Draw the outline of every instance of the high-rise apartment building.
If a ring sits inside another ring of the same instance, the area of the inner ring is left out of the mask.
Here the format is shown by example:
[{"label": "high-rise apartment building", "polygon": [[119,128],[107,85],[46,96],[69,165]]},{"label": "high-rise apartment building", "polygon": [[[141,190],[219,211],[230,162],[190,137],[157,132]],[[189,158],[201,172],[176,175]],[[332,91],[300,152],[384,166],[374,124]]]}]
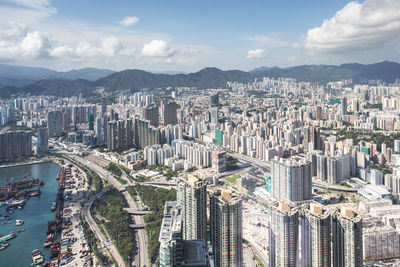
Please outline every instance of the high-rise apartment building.
[{"label": "high-rise apartment building", "polygon": [[189,174],[187,179],[183,179],[178,183],[177,188],[177,200],[182,208],[183,226],[183,237],[188,240],[195,239],[200,239],[207,240],[207,234],[206,230],[207,222],[207,198],[206,181],[199,178],[198,175],[193,174]]},{"label": "high-rise apartment building", "polygon": [[171,102],[165,103],[165,102],[161,104],[162,116],[162,121],[164,126],[171,124],[173,125],[177,124],[177,105],[175,102]]},{"label": "high-rise apartment building", "polygon": [[113,151],[117,150],[117,123],[114,121],[110,121],[107,125],[107,135],[108,133],[107,140],[107,148],[109,151]]},{"label": "high-rise apartment building", "polygon": [[42,154],[47,152],[48,150],[48,132],[47,128],[39,128],[37,132],[37,148],[36,152],[39,154]]},{"label": "high-rise apartment building", "polygon": [[135,137],[135,145],[140,148],[144,148],[147,146],[157,144],[161,144],[162,142],[161,143],[160,129],[155,127],[151,126],[149,121],[145,120],[135,119],[134,131]]},{"label": "high-rise apartment building", "polygon": [[210,197],[210,207],[211,241],[214,251],[214,255],[215,265],[221,267],[231,267],[242,266],[243,262],[242,241],[242,202],[240,197],[233,195],[231,191],[224,188],[220,193],[218,192]]},{"label": "high-rise apartment building", "polygon": [[32,133],[29,131],[11,131],[9,132],[0,133],[0,161],[6,161],[21,157],[28,156],[32,155]]},{"label": "high-rise apartment building", "polygon": [[181,208],[177,201],[165,202],[163,220],[161,226],[159,238],[160,246],[159,251],[160,263],[160,267],[173,267],[177,266],[186,267],[208,267],[209,259],[207,253],[207,246],[205,240],[185,240],[183,237],[183,226]]},{"label": "high-rise apartment building", "polygon": [[62,128],[63,118],[62,113],[60,110],[56,110],[54,111],[49,111],[47,114],[47,121],[48,137],[58,137],[62,135]]},{"label": "high-rise apartment building", "polygon": [[276,158],[271,161],[271,190],[272,196],[279,200],[302,201],[307,200],[312,198],[312,192],[311,163],[305,159],[301,158],[302,159],[291,157],[293,158],[286,160]]},{"label": "high-rise apartment building", "polygon": [[346,206],[342,206],[340,212],[334,213],[332,220],[332,235],[333,257],[333,267],[358,267],[363,265],[362,230],[362,219],[360,215],[357,216],[352,208]]},{"label": "high-rise apartment building", "polygon": [[156,106],[151,106],[149,107],[144,107],[142,111],[143,112],[142,115],[143,119],[146,120],[150,121],[151,125],[157,127],[159,126],[159,108]]},{"label": "high-rise apartment building", "polygon": [[292,209],[288,203],[281,202],[278,207],[274,206],[270,208],[271,219],[269,231],[269,249],[270,253],[269,260],[269,266],[274,267],[278,267],[282,266],[293,267],[298,266],[298,248],[299,214],[298,210]]},{"label": "high-rise apartment building", "polygon": [[316,203],[310,203],[310,210],[303,210],[301,217],[301,266],[330,267],[331,265],[331,217],[328,212],[324,212],[322,204]]}]

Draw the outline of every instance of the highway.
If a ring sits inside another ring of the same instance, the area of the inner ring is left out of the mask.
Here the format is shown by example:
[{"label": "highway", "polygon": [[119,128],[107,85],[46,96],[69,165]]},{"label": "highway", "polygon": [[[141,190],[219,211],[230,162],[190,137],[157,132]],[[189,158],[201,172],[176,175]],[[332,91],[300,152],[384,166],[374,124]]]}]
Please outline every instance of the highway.
[{"label": "highway", "polygon": [[[83,158],[74,155],[70,155],[73,159],[97,172],[101,178],[107,180],[109,184],[118,189],[123,195],[125,197],[128,208],[141,208],[140,203],[138,203],[138,207],[128,192],[125,191],[124,188],[121,188],[121,185],[109,172],[90,160],[90,158],[83,159]],[[138,253],[139,257],[135,260],[134,266],[150,266],[148,257],[146,239],[147,241],[146,233],[144,229],[137,229],[138,249]],[[133,215],[134,223],[139,225],[144,224],[144,220],[142,215]]]},{"label": "highway", "polygon": [[102,233],[92,217],[90,209],[91,209],[91,206],[96,198],[100,197],[104,192],[101,192],[92,197],[89,201],[83,208],[83,213],[91,229],[96,235],[98,239],[101,242],[102,246],[107,247],[112,255],[116,262],[117,266],[125,266],[125,264],[121,256],[118,251],[113,242],[107,242],[107,239]]}]

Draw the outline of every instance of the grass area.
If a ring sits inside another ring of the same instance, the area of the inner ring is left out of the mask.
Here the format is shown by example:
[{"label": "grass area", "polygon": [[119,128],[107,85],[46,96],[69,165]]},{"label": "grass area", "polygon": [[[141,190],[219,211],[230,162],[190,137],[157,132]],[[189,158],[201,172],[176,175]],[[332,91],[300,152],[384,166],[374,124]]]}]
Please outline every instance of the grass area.
[{"label": "grass area", "polygon": [[236,174],[229,176],[223,179],[226,181],[234,185],[235,185],[237,184],[237,180],[240,178],[240,174]]},{"label": "grass area", "polygon": [[148,239],[148,249],[149,257],[153,263],[157,258],[159,247],[159,243],[158,241],[163,215],[164,206],[166,201],[172,201],[176,200],[176,189],[169,190],[147,186],[137,185],[134,187],[128,187],[127,190],[130,195],[134,198],[136,198],[136,194],[138,194],[145,205],[150,208],[152,212],[144,216],[144,219],[146,224],[145,228]]},{"label": "grass area", "polygon": [[400,133],[393,134],[389,135],[386,135],[382,133],[362,133],[355,131],[349,131],[348,132],[346,128],[337,132],[338,140],[339,141],[341,141],[347,139],[352,139],[354,145],[358,145],[359,142],[363,140],[364,141],[368,142],[373,141],[376,145],[377,143],[378,152],[379,150],[380,152],[382,143],[385,143],[387,147],[393,148],[394,146],[394,140],[396,140],[400,139]]},{"label": "grass area", "polygon": [[127,176],[129,176],[131,172],[131,170],[126,167],[122,165],[118,165],[119,168],[126,173]]},{"label": "grass area", "polygon": [[106,230],[109,234],[111,238],[115,240],[115,244],[117,248],[123,259],[127,262],[128,257],[130,257],[133,250],[133,242],[132,238],[133,234],[129,226],[130,220],[129,213],[123,210],[124,206],[124,198],[120,192],[113,188],[106,192],[103,199],[96,199],[93,204],[95,209],[98,214],[105,218],[106,222],[104,224]]},{"label": "grass area", "polygon": [[265,266],[253,251],[255,258],[255,259],[257,263],[258,267],[265,267]]},{"label": "grass area", "polygon": [[121,170],[118,166],[117,164],[111,162],[107,167],[105,167],[106,170],[110,172],[116,176],[120,176],[122,175],[122,171]]}]

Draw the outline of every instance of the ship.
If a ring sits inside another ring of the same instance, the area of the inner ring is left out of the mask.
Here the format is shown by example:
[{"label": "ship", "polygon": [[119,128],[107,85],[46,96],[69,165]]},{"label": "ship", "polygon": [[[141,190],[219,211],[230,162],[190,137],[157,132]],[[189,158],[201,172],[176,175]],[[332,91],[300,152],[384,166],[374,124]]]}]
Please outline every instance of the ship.
[{"label": "ship", "polygon": [[34,251],[33,249],[31,256],[32,256],[32,260],[34,264],[39,264],[43,263],[43,257],[40,251],[41,250],[36,249]]},{"label": "ship", "polygon": [[7,248],[9,245],[8,243],[2,243],[4,244],[0,244],[0,251],[1,251]]},{"label": "ship", "polygon": [[57,206],[56,203],[57,202],[52,202],[51,209],[51,211],[55,211]]},{"label": "ship", "polygon": [[25,223],[24,222],[23,220],[18,220],[17,218],[16,223],[16,224],[14,225],[19,226]]},{"label": "ship", "polygon": [[1,237],[0,238],[0,243],[3,243],[16,237],[16,234],[13,232],[9,232],[11,233],[5,236]]},{"label": "ship", "polygon": [[47,248],[51,246],[54,240],[54,234],[49,234],[49,236],[48,234],[44,244],[44,248]]}]

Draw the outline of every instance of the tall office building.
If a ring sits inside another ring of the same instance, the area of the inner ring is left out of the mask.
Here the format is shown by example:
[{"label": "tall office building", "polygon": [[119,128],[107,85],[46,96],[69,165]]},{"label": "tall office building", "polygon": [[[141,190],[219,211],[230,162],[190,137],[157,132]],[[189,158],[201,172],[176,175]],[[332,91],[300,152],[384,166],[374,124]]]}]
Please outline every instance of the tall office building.
[{"label": "tall office building", "polygon": [[321,150],[320,134],[320,130],[319,127],[312,126],[308,126],[303,128],[303,146],[305,151]]},{"label": "tall office building", "polygon": [[198,175],[189,174],[186,181],[182,179],[177,186],[177,200],[182,208],[183,226],[183,237],[188,240],[195,239],[200,239],[207,240],[207,234],[206,230],[207,222],[207,198],[206,181],[199,179]]},{"label": "tall office building", "polygon": [[209,267],[209,261],[207,253],[207,246],[205,240],[185,240],[183,237],[183,228],[181,208],[177,202],[172,201],[165,203],[163,219],[161,226],[159,238],[160,246],[159,251],[160,267],[173,267],[177,266],[186,267]]},{"label": "tall office building", "polygon": [[302,201],[307,200],[312,198],[312,192],[311,163],[302,158],[300,159],[293,157],[287,160],[275,158],[275,159],[271,161],[271,178],[272,196],[279,200]]},{"label": "tall office building", "polygon": [[42,154],[47,152],[48,150],[48,132],[47,128],[39,128],[37,132],[37,150],[36,150],[38,154]]},{"label": "tall office building", "polygon": [[94,130],[94,116],[91,112],[88,116],[88,126],[89,130]]},{"label": "tall office building", "polygon": [[107,101],[105,97],[103,97],[105,96],[101,97],[101,114],[99,115],[103,116],[104,116],[104,115],[107,111]]},{"label": "tall office building", "polygon": [[121,150],[125,148],[125,132],[126,134],[125,127],[125,121],[121,120],[118,120],[117,123],[117,145],[116,149],[119,150]]},{"label": "tall office building", "polygon": [[211,107],[210,110],[210,122],[213,124],[217,124],[219,119],[219,111],[218,107]]},{"label": "tall office building", "polygon": [[177,104],[174,102],[169,102],[167,103],[163,102],[161,106],[162,112],[162,117],[163,125],[165,126],[171,124],[173,125],[177,124]]},{"label": "tall office building", "polygon": [[358,267],[363,265],[362,230],[362,219],[360,215],[357,216],[352,208],[345,206],[341,208],[340,212],[336,212],[333,216],[332,221],[332,235],[333,257],[333,267]]},{"label": "tall office building", "polygon": [[101,117],[97,117],[95,120],[95,132],[97,140],[97,145],[102,145],[104,143],[103,134],[104,134],[103,127],[104,119]]},{"label": "tall office building", "polygon": [[125,145],[127,148],[131,148],[133,145],[134,138],[133,133],[133,123],[132,119],[127,119],[125,125],[125,132],[126,130],[125,137]]},{"label": "tall office building", "polygon": [[345,97],[343,97],[341,101],[341,114],[346,115],[347,113],[347,98]]},{"label": "tall office building", "polygon": [[269,232],[269,249],[270,253],[269,260],[269,265],[272,267],[279,267],[281,266],[294,267],[298,265],[298,246],[299,214],[298,210],[292,209],[288,203],[280,202],[278,207],[272,206],[270,211],[271,217]]},{"label": "tall office building", "polygon": [[54,111],[49,111],[47,114],[47,121],[48,137],[58,137],[62,135],[62,128],[63,118],[62,113],[60,110],[56,110]]},{"label": "tall office building", "polygon": [[109,151],[113,151],[117,150],[117,123],[114,121],[110,121],[112,122],[108,122],[107,127],[107,148]]},{"label": "tall office building", "polygon": [[156,106],[151,106],[149,107],[144,107],[142,111],[143,112],[142,116],[144,120],[146,120],[150,121],[151,125],[157,127],[159,126],[159,108]]},{"label": "tall office building", "polygon": [[220,193],[216,193],[210,197],[210,207],[211,241],[214,251],[214,255],[215,265],[221,267],[234,267],[243,265],[242,240],[242,202],[240,197],[233,195],[231,191],[224,188]]},{"label": "tall office building", "polygon": [[301,216],[301,266],[330,267],[331,267],[331,217],[329,213],[323,211],[323,205],[318,203],[310,203],[310,210],[304,210]]}]

